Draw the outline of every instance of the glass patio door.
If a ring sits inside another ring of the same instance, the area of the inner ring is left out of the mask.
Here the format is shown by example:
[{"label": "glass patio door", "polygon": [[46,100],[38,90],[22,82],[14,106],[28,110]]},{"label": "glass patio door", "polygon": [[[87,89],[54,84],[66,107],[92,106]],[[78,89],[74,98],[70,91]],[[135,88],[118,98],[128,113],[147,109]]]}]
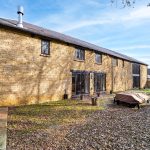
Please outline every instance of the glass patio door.
[{"label": "glass patio door", "polygon": [[89,73],[79,72],[73,72],[72,75],[72,93],[73,95],[88,94],[89,92]]},{"label": "glass patio door", "polygon": [[132,66],[133,82],[133,88],[140,88],[140,65],[135,63],[133,63]]},{"label": "glass patio door", "polygon": [[99,93],[103,91],[106,91],[106,74],[102,73],[95,73],[94,76],[94,83],[95,93]]}]

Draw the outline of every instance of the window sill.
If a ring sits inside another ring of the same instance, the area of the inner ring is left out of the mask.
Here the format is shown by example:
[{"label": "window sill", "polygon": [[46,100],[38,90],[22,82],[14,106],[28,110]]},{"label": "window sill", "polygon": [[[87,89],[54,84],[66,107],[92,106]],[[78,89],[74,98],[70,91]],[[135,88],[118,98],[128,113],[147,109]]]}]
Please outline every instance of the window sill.
[{"label": "window sill", "polygon": [[46,57],[50,57],[50,54],[40,54],[40,56]]},{"label": "window sill", "polygon": [[74,61],[83,62],[86,60],[74,59]]}]

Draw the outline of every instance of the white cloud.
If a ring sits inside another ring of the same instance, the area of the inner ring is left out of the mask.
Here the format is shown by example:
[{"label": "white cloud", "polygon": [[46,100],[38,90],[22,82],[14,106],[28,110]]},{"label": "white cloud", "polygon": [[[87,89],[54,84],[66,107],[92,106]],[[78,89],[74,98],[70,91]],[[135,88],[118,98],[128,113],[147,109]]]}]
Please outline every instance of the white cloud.
[{"label": "white cloud", "polygon": [[[70,7],[70,4],[62,5],[61,4],[62,11],[54,14],[50,14],[45,17],[46,18],[38,19],[38,21],[34,23],[41,26],[45,24],[51,28],[55,30],[62,32],[67,32],[81,28],[89,26],[100,25],[105,25],[109,24],[116,25],[123,25],[126,27],[133,27],[146,22],[144,21],[150,21],[150,8],[142,5],[138,6],[133,9],[114,9],[109,6],[109,9],[107,5],[103,6],[104,4],[100,2],[102,1],[92,0],[83,0],[81,4],[79,3],[73,3],[74,7]],[[91,5],[91,9],[93,9],[92,14],[89,9]],[[54,29],[52,26],[52,24],[55,24]],[[89,6],[86,8],[87,4]]]},{"label": "white cloud", "polygon": [[[65,2],[59,4],[62,11],[61,12],[57,12],[50,14],[43,18],[36,18],[38,19],[34,23],[43,27],[46,23],[46,27],[52,28],[52,24],[57,25],[52,29],[62,32],[66,32],[89,26],[100,25],[114,24],[123,25],[127,26],[132,27],[139,24],[144,23],[144,21],[149,21],[150,19],[150,8],[142,5],[138,6],[133,9],[114,9],[109,6],[108,8],[109,1],[108,3],[103,3],[103,1],[99,0],[83,0],[79,2],[81,3],[73,2],[71,3],[73,4],[68,4]],[[9,3],[13,3],[13,5],[17,5],[12,1],[14,0],[9,0]],[[89,8],[93,9],[92,14],[91,16],[91,13]],[[21,2],[25,5],[26,5],[25,2]],[[70,5],[74,5],[71,8]],[[2,13],[1,14],[1,16],[4,16]],[[9,16],[10,15],[5,15],[5,16]],[[14,16],[16,17],[16,13]],[[88,6],[87,8],[85,7]]]},{"label": "white cloud", "polygon": [[150,67],[150,56],[138,56],[137,59],[142,61],[149,65]]},{"label": "white cloud", "polygon": [[122,20],[125,21],[129,21],[140,20],[138,21],[145,19],[150,19],[150,8],[145,6],[142,6],[140,7],[136,9],[135,9],[128,14],[128,15],[123,17]]},{"label": "white cloud", "polygon": [[74,24],[65,25],[59,30],[62,32],[66,32],[74,30],[85,27],[90,26],[99,25],[111,23],[111,21],[109,20],[101,20],[103,19],[98,20],[94,19],[96,20],[85,20],[77,22],[72,23]]},{"label": "white cloud", "polygon": [[150,56],[139,56],[140,59],[150,62]]}]

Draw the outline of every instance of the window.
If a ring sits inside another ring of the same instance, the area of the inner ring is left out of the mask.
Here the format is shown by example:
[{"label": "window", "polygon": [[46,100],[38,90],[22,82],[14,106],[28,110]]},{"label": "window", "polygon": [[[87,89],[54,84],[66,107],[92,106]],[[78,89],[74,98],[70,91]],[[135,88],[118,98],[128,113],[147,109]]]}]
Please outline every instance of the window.
[{"label": "window", "polygon": [[50,41],[44,40],[42,40],[41,43],[41,54],[48,55],[50,54]]},{"label": "window", "polygon": [[103,63],[102,62],[102,55],[98,53],[95,53],[95,62],[99,64]]},{"label": "window", "polygon": [[82,60],[86,59],[85,58],[85,51],[82,49],[76,49],[75,54],[75,59]]},{"label": "window", "polygon": [[135,74],[140,74],[140,64],[133,63],[132,66],[132,73]]},{"label": "window", "polygon": [[125,67],[125,63],[123,59],[122,62],[122,67]]},{"label": "window", "polygon": [[112,65],[114,66],[118,66],[118,59],[114,58],[112,60]]}]

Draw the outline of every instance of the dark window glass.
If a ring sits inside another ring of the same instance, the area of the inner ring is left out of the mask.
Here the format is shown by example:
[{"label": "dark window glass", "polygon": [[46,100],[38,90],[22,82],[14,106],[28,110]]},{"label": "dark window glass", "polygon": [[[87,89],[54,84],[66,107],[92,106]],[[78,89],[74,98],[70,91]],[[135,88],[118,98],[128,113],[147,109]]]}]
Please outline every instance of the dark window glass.
[{"label": "dark window glass", "polygon": [[140,66],[141,65],[134,63],[133,62],[132,67],[133,74],[140,74]]},{"label": "dark window glass", "polygon": [[140,64],[133,63],[132,66],[133,80],[133,88],[139,88],[140,86]]},{"label": "dark window glass", "polygon": [[133,88],[139,88],[140,86],[140,76],[133,76]]},{"label": "dark window glass", "polygon": [[103,63],[102,62],[102,55],[98,53],[95,53],[95,62],[99,64]]},{"label": "dark window glass", "polygon": [[42,40],[41,43],[41,54],[49,55],[50,53],[50,42],[45,40]]},{"label": "dark window glass", "polygon": [[84,60],[85,56],[85,51],[81,49],[76,49],[75,54],[75,59]]},{"label": "dark window glass", "polygon": [[118,59],[114,58],[113,57],[112,62],[113,66],[118,66]]},{"label": "dark window glass", "polygon": [[72,94],[75,95],[76,89],[76,75],[74,74],[72,74]]}]

